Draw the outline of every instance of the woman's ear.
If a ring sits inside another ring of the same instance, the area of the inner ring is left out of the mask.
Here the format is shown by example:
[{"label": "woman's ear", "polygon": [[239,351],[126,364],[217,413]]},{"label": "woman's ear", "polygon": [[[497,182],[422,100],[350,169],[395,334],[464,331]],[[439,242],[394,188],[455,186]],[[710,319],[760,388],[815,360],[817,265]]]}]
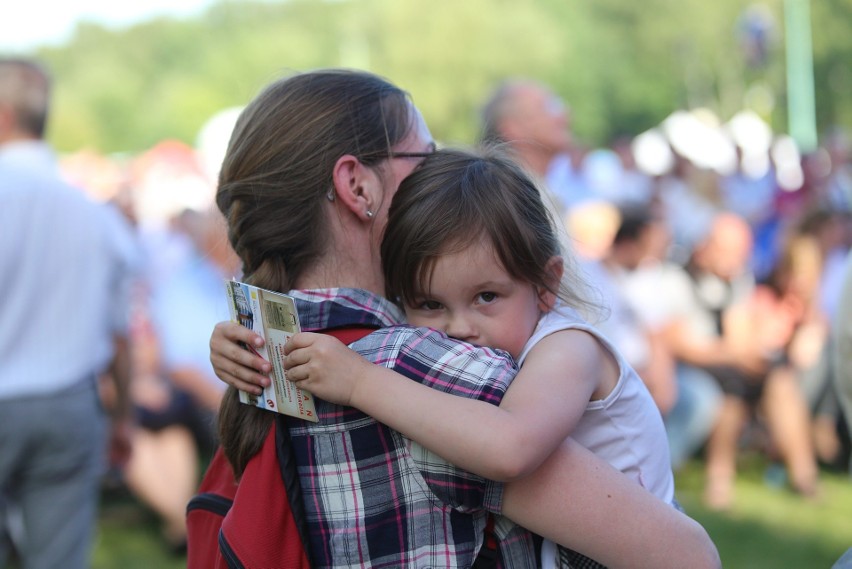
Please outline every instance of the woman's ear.
[{"label": "woman's ear", "polygon": [[333,186],[328,195],[330,201],[337,201],[360,219],[364,221],[370,221],[374,214],[381,195],[381,186],[379,178],[373,170],[362,163],[357,157],[348,154],[340,157],[335,164],[333,171]]},{"label": "woman's ear", "polygon": [[541,312],[546,313],[553,309],[556,303],[557,297],[556,293],[559,289],[563,274],[564,268],[563,258],[560,256],[554,256],[550,258],[545,267],[546,287],[538,287],[537,291],[539,299],[538,305]]}]

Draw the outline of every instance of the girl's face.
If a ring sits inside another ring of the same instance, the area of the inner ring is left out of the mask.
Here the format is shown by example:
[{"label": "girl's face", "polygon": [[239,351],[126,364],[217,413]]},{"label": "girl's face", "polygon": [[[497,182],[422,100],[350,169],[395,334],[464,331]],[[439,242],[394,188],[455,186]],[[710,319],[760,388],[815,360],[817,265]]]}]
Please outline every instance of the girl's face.
[{"label": "girl's face", "polygon": [[404,306],[408,320],[411,325],[435,328],[454,338],[478,345],[505,350],[517,359],[534,330],[541,314],[549,309],[548,294],[525,281],[518,280],[507,273],[490,242],[483,238],[459,252],[440,256],[435,262],[427,290],[413,304]]}]

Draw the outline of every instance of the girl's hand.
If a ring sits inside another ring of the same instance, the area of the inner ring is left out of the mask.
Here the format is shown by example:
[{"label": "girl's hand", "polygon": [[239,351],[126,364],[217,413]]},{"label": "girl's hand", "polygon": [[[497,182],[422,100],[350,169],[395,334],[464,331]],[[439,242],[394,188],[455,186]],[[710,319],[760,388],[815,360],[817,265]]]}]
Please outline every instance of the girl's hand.
[{"label": "girl's hand", "polygon": [[330,335],[304,332],[293,335],[285,346],[284,351],[286,356],[284,365],[287,379],[298,383],[299,387],[329,402],[348,406],[352,405],[354,391],[359,381],[373,366],[356,352],[350,349],[339,340]]},{"label": "girl's hand", "polygon": [[263,387],[268,386],[272,380],[265,375],[271,372],[271,365],[254,351],[253,348],[261,348],[264,343],[263,339],[251,330],[235,322],[226,321],[218,323],[214,328],[210,341],[210,360],[215,373],[220,380],[238,389],[258,395],[262,393]]}]

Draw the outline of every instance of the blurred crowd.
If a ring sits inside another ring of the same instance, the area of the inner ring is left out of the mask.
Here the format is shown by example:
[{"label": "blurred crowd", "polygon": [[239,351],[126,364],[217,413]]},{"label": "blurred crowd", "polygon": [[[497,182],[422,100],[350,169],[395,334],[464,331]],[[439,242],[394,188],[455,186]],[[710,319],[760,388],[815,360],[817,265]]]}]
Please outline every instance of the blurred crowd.
[{"label": "blurred crowd", "polygon": [[[848,470],[848,434],[833,382],[832,331],[852,235],[852,168],[849,141],[841,130],[826,134],[821,147],[803,154],[789,137],[775,134],[759,116],[746,110],[724,123],[707,110],[678,111],[645,133],[620,136],[603,148],[588,148],[571,133],[571,108],[545,84],[514,78],[497,87],[483,106],[481,142],[506,145],[539,180],[554,217],[565,227],[565,246],[587,273],[589,300],[600,309],[589,316],[625,355],[646,383],[666,422],[674,469],[701,452],[706,466],[706,504],[722,510],[733,504],[737,458],[744,447],[765,453],[774,467],[767,472],[767,481],[786,485],[808,499],[819,495],[819,466]],[[237,110],[231,109],[212,118],[194,146],[167,140],[136,156],[103,156],[86,150],[61,157],[60,165],[65,178],[121,212],[136,241],[136,275],[130,296],[131,398],[136,418],[130,460],[119,469],[122,482],[162,518],[164,537],[178,552],[185,544],[185,507],[215,446],[214,416],[225,387],[213,374],[207,351],[213,324],[229,318],[222,280],[240,277],[239,261],[228,244],[225,223],[215,206],[215,179]],[[116,398],[109,381],[101,383],[106,401]]]},{"label": "blurred crowd", "polygon": [[566,246],[574,250],[589,278],[591,294],[603,310],[589,316],[605,331],[643,377],[665,418],[674,468],[701,450],[706,464],[705,502],[709,508],[726,509],[732,504],[738,454],[744,446],[765,452],[773,465],[766,478],[811,498],[819,496],[819,464],[847,469],[848,437],[834,386],[833,333],[852,234],[852,168],[848,137],[838,129],[827,134],[821,147],[803,154],[791,138],[777,134],[754,112],[743,111],[724,124],[707,109],[674,112],[658,126],[635,136],[617,137],[607,148],[587,148],[571,134],[571,109],[544,84],[512,79],[498,88],[483,109],[483,140],[505,144],[537,175],[557,217],[565,223]]}]

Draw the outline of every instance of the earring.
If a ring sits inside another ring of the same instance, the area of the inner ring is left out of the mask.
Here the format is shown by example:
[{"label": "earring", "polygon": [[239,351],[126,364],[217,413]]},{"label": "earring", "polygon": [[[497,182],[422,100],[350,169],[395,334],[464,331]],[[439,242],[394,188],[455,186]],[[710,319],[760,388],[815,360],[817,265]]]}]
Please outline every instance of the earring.
[{"label": "earring", "polygon": [[327,192],[326,197],[328,201],[333,202],[335,198],[334,188],[333,187]]},{"label": "earring", "polygon": [[372,218],[374,214],[373,213],[371,210],[366,210],[366,212],[365,213],[368,218]]}]

